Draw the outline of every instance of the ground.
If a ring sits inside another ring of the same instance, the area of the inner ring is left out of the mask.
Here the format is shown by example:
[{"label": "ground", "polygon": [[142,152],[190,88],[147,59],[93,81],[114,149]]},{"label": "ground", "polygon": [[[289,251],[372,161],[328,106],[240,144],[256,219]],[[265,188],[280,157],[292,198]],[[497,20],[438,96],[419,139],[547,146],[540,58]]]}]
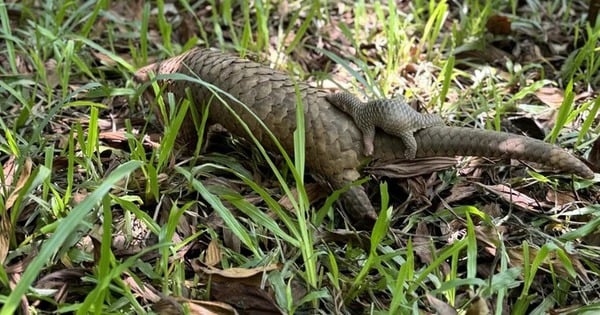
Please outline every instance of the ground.
[{"label": "ground", "polygon": [[[599,310],[600,178],[586,180],[520,161],[492,160],[481,157],[434,158],[365,168],[363,184],[380,213],[374,227],[362,228],[335,201],[337,194],[316,181],[309,169],[301,180],[295,180],[279,152],[264,154],[254,145],[214,125],[198,144],[178,144],[177,116],[164,128],[142,92],[148,88],[133,81],[135,69],[197,46],[218,48],[287,72],[295,78],[332,92],[341,88],[363,98],[404,97],[416,110],[440,114],[448,125],[507,131],[553,142],[577,155],[597,172],[600,162],[598,117],[600,74],[600,24],[591,25],[598,1],[466,1],[459,3],[415,1],[378,2],[198,1],[158,2],[131,1],[0,1],[0,160],[3,170],[0,183],[0,288],[1,314],[66,312],[89,313],[231,314],[300,313],[580,314]],[[164,106],[179,106],[178,100],[163,97]]]}]

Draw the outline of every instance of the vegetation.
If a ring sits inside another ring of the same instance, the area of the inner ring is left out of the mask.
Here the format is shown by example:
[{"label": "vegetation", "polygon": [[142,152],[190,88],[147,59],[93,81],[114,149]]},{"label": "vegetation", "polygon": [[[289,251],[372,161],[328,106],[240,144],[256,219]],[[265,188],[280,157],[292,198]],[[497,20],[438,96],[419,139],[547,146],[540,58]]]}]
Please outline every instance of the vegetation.
[{"label": "vegetation", "polygon": [[195,154],[184,154],[175,138],[190,102],[163,95],[156,85],[152,87],[162,108],[179,108],[161,125],[142,97],[143,88],[131,80],[137,68],[197,46],[214,47],[260,61],[324,89],[342,88],[364,97],[404,97],[423,111],[440,113],[450,125],[504,130],[547,139],[599,165],[597,112],[600,107],[600,25],[586,22],[587,1],[426,1],[351,2],[295,1],[179,1],[175,3],[132,1],[0,1],[0,214],[0,313],[153,313],[168,314],[191,313],[355,313],[580,314],[600,310],[599,177],[589,180],[533,170],[521,164],[464,157],[456,164],[443,159],[398,162],[387,168],[366,168],[364,184],[381,213],[371,230],[358,230],[335,202],[341,193],[319,185],[305,168],[302,127],[295,133],[296,151],[292,158],[280,152],[267,152],[257,143],[236,138],[199,120],[199,128],[212,131],[197,144],[187,144]]}]

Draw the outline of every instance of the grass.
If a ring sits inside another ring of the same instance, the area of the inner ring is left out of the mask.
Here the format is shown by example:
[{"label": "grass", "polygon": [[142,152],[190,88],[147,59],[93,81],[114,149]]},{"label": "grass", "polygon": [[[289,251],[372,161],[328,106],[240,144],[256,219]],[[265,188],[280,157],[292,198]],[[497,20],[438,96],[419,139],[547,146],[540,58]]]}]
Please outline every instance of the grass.
[{"label": "grass", "polygon": [[[501,130],[516,118],[527,121],[524,131],[531,131],[536,122],[527,117],[546,117],[547,140],[597,161],[593,147],[598,138],[598,41],[600,26],[585,25],[580,13],[587,9],[577,0],[541,2],[465,1],[459,5],[443,1],[328,3],[317,1],[296,2],[178,1],[175,16],[164,13],[174,8],[162,1],[137,6],[107,1],[0,2],[0,132],[0,259],[0,314],[60,312],[83,314],[197,312],[201,309],[225,312],[233,307],[248,314],[259,309],[284,312],[403,314],[424,312],[574,314],[600,310],[600,297],[594,284],[599,278],[597,181],[523,171],[523,166],[491,168],[464,157],[456,168],[402,180],[389,174],[353,184],[365,186],[380,214],[372,230],[358,230],[335,202],[348,187],[332,192],[313,181],[306,165],[304,128],[294,131],[294,155],[266,151],[247,126],[247,141],[215,130],[207,137],[207,111],[198,111],[193,103],[164,93],[158,84],[134,85],[131,77],[138,67],[199,45],[217,47],[287,70],[295,78],[327,86],[320,78],[327,77],[340,87],[362,97],[406,97],[427,111],[441,113],[449,124]],[[182,155],[177,138],[185,117],[192,115],[198,127],[199,142],[187,144],[194,154]],[[499,14],[512,20],[510,36],[493,33],[489,24]],[[162,127],[140,96],[144,88],[155,95]],[[550,86],[561,91],[554,103],[546,104],[536,93]],[[304,127],[303,104],[299,102],[296,125]],[[192,77],[174,75],[168,78],[206,84]],[[236,101],[222,93],[214,95],[227,105]],[[517,54],[533,42],[535,54]],[[492,59],[498,46],[505,54]]]}]

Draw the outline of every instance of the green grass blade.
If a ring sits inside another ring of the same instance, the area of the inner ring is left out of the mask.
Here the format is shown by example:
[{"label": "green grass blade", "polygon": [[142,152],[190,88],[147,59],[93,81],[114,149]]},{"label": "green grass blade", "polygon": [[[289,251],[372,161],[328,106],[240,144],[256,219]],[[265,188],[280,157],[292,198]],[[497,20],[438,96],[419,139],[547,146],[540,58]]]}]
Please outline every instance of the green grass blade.
[{"label": "green grass blade", "polygon": [[199,180],[195,179],[189,171],[177,166],[176,170],[188,179],[194,189],[200,193],[201,195],[219,215],[224,221],[227,226],[232,230],[233,234],[237,236],[248,249],[252,251],[255,256],[259,257],[261,256],[260,249],[256,243],[254,238],[250,236],[248,232],[243,227],[227,207],[225,207],[219,198],[213,194],[209,192],[207,188]]},{"label": "green grass blade", "polygon": [[112,187],[123,178],[127,176],[141,165],[138,161],[129,161],[115,169],[98,188],[74,208],[64,219],[60,221],[57,230],[45,243],[38,254],[27,267],[20,280],[8,297],[4,305],[0,311],[0,315],[8,315],[13,314],[20,302],[21,297],[26,293],[30,286],[35,280],[39,272],[62,245],[69,235],[75,231],[80,223],[102,200]]},{"label": "green grass blade", "polygon": [[573,92],[573,81],[569,81],[564,93],[564,98],[561,104],[556,118],[556,122],[550,133],[550,143],[555,143],[561,131],[568,122],[569,115],[572,110],[574,98],[575,96]]}]

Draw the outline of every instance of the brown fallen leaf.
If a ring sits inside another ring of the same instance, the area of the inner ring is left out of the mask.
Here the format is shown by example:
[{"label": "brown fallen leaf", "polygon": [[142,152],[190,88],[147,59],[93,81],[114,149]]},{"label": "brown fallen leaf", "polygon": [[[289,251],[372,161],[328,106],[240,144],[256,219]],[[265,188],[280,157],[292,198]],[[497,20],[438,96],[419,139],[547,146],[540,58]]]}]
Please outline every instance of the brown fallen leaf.
[{"label": "brown fallen leaf", "polygon": [[82,290],[89,289],[89,287],[82,283],[81,279],[90,271],[83,268],[67,268],[52,272],[44,276],[37,281],[34,286],[39,289],[55,289],[53,296],[54,301],[60,303],[64,303],[68,296],[70,290]]},{"label": "brown fallen leaf", "polygon": [[[235,315],[239,314],[231,305],[220,302],[195,300],[178,297],[164,297],[155,303],[152,308],[156,313],[163,315],[181,315],[185,314],[200,315]],[[184,306],[188,308],[189,313],[184,310]]]},{"label": "brown fallen leaf", "polygon": [[485,225],[486,226],[477,226],[475,230],[477,240],[484,245],[483,250],[493,256],[497,256],[497,249],[499,245],[502,241],[500,240],[499,236],[507,233],[507,227],[503,226],[497,226],[493,227]]},{"label": "brown fallen leaf", "polygon": [[243,309],[245,313],[281,313],[277,306],[272,295],[263,288],[263,279],[267,272],[282,268],[279,264],[273,264],[261,267],[251,268],[231,268],[223,270],[208,266],[202,266],[200,261],[194,261],[192,267],[196,273],[200,273],[208,277],[211,299],[223,302],[230,304],[239,309]]},{"label": "brown fallen leaf", "polygon": [[184,308],[177,300],[171,297],[165,297],[152,305],[152,309],[157,313],[161,315],[176,315],[185,314]]},{"label": "brown fallen leaf", "polygon": [[470,291],[469,292],[469,296],[470,295],[472,300],[467,310],[466,315],[485,315],[492,314],[485,299],[484,299],[479,296],[474,296],[474,292]]},{"label": "brown fallen leaf", "polygon": [[[9,195],[10,196],[6,199],[5,206],[6,211],[10,210],[16,201],[29,178],[30,177],[33,163],[31,159],[27,158],[21,169],[19,169],[20,173],[19,178],[14,188]],[[5,178],[7,178],[7,174],[11,179],[17,174],[17,170],[14,164],[15,162],[14,158],[11,157],[7,163],[5,163],[6,167],[3,167],[4,171]]]},{"label": "brown fallen leaf", "polygon": [[436,310],[437,314],[450,315],[457,315],[458,313],[454,307],[443,301],[428,293],[426,295],[427,299],[430,304],[432,308]]},{"label": "brown fallen leaf", "polygon": [[[278,264],[272,264],[267,266],[252,268],[237,268],[219,269],[210,267],[208,268],[202,268],[202,271],[207,274],[215,276],[219,276],[224,278],[237,279],[249,279],[259,275],[261,278],[263,273],[279,269],[281,266]],[[257,283],[260,284],[260,282]]]},{"label": "brown fallen leaf", "polygon": [[205,262],[207,266],[213,267],[220,263],[222,254],[219,246],[219,242],[215,239],[213,239],[209,244],[206,251]]},{"label": "brown fallen leaf", "polygon": [[[472,46],[456,54],[457,59],[463,60],[466,59],[472,59],[475,61],[483,61],[491,64],[495,64],[503,60],[513,60],[514,56],[507,52],[503,50],[492,45],[488,45],[484,47],[478,47],[472,44]],[[503,76],[502,71],[498,75]]]},{"label": "brown fallen leaf", "polygon": [[600,171],[600,138],[597,138],[592,145],[589,156],[588,161],[593,165],[591,165],[593,170],[597,172]]},{"label": "brown fallen leaf", "polygon": [[230,249],[237,253],[241,253],[241,240],[229,229],[223,229],[223,243],[225,247]]},{"label": "brown fallen leaf", "polygon": [[[324,198],[325,198],[329,195],[327,190],[323,188],[323,186],[317,183],[309,183],[305,185],[306,193],[310,203],[312,203]],[[287,195],[283,195],[277,202],[288,211],[292,211],[294,209],[292,203]],[[292,194],[296,200],[298,196],[297,191],[294,187],[292,190]]]},{"label": "brown fallen leaf", "polygon": [[11,223],[10,218],[7,213],[8,212],[3,212],[0,218],[0,264],[4,265],[8,253],[10,248],[10,235],[12,235],[13,228]]},{"label": "brown fallen leaf", "polygon": [[16,157],[13,155],[8,158],[8,160],[2,165],[3,173],[3,179],[4,179],[3,183],[0,183],[2,189],[0,189],[0,193],[3,194],[8,188],[8,187],[12,186],[16,175],[17,170]]},{"label": "brown fallen leaf", "polygon": [[391,161],[378,165],[369,166],[364,169],[369,173],[378,176],[383,176],[391,178],[409,178],[447,169],[456,165],[456,158],[442,157],[432,157],[430,158],[420,158],[412,160],[403,160]]},{"label": "brown fallen leaf", "polygon": [[448,204],[456,202],[459,202],[463,200],[471,197],[477,193],[477,188],[470,183],[466,182],[460,182],[450,187],[450,195],[444,198],[444,202]]},{"label": "brown fallen leaf", "polygon": [[[235,315],[239,314],[235,308],[228,304],[220,302],[212,301],[205,301],[189,300],[185,299],[190,311],[190,314],[197,315],[213,315],[211,314],[220,315]],[[181,303],[183,299],[178,299]]]},{"label": "brown fallen leaf", "polygon": [[11,192],[4,206],[5,209],[0,216],[0,264],[4,264],[5,260],[10,248],[10,238],[12,234],[13,228],[10,218],[10,210],[14,204],[19,195],[19,191],[22,189],[28,178],[31,171],[31,160],[27,160],[18,182],[12,190],[10,189],[18,172],[16,161],[16,157],[13,154],[3,165],[3,171],[4,185],[0,187],[0,195],[11,191]]},{"label": "brown fallen leaf", "polygon": [[553,109],[558,109],[564,100],[564,95],[562,90],[555,87],[542,87],[534,93],[537,98],[543,103],[549,106]]},{"label": "brown fallen leaf", "polygon": [[557,191],[550,189],[549,189],[546,194],[546,201],[549,203],[553,204],[558,207],[573,203],[577,200],[575,194],[569,191]]},{"label": "brown fallen leaf", "polygon": [[[537,271],[546,271],[551,270],[564,279],[572,279],[575,275],[570,273],[559,258],[557,256],[556,252],[549,252],[548,254],[542,263],[542,267]],[[524,263],[523,248],[519,246],[520,247],[515,247],[507,248],[507,252],[510,259],[509,264],[513,267],[523,267]],[[568,257],[576,272],[583,280],[590,281],[585,268],[576,256],[565,253]],[[539,249],[531,246],[529,248],[529,261],[532,262],[539,253]]]},{"label": "brown fallen leaf", "polygon": [[481,206],[480,205],[480,210],[488,215],[492,218],[498,218],[504,215],[502,208],[499,203],[494,202],[492,203],[488,203]]},{"label": "brown fallen leaf", "polygon": [[321,242],[328,243],[333,242],[341,244],[350,244],[361,248],[367,251],[370,249],[370,234],[364,231],[356,231],[344,229],[340,229],[326,230],[320,228],[315,236],[315,242]]},{"label": "brown fallen leaf", "polygon": [[494,35],[510,35],[512,31],[511,28],[511,23],[510,19],[506,16],[500,15],[491,15],[486,23],[486,27],[489,32]]},{"label": "brown fallen leaf", "polygon": [[503,184],[493,185],[487,185],[476,183],[485,189],[489,192],[496,195],[511,204],[532,212],[541,213],[541,210],[538,209],[540,204],[538,201],[508,186]]},{"label": "brown fallen leaf", "polygon": [[433,260],[433,256],[432,254],[430,245],[432,241],[429,231],[425,222],[418,223],[415,233],[416,234],[413,240],[415,254],[420,258],[422,262],[426,264],[430,264]]},{"label": "brown fallen leaf", "polygon": [[45,62],[42,71],[38,71],[31,62],[29,58],[19,55],[15,55],[15,61],[16,69],[10,69],[10,65],[8,61],[8,56],[0,53],[0,68],[5,70],[4,71],[9,74],[0,74],[0,78],[11,77],[31,77],[37,74],[43,81],[44,79],[49,87],[56,87],[60,82],[58,74],[56,70],[57,64],[56,59],[50,59]]},{"label": "brown fallen leaf", "polygon": [[[0,263],[4,263],[10,247],[11,235],[14,235],[13,231],[14,229],[10,219],[11,215],[11,211],[16,202],[21,195],[22,191],[30,177],[33,165],[31,158],[26,158],[22,166],[17,170],[15,157],[11,156],[7,162],[3,166],[4,178],[9,180],[5,181],[7,186],[12,184],[16,175],[20,172],[19,177],[12,191],[7,187],[3,187],[0,189],[0,193],[11,191],[4,205],[5,210],[0,217],[1,222],[0,227]],[[17,214],[20,216],[26,215],[22,212]]]},{"label": "brown fallen leaf", "polygon": [[129,287],[136,297],[140,297],[146,301],[155,302],[161,300],[159,293],[151,284],[145,282],[139,283],[132,277],[128,275],[126,275],[123,281]]},{"label": "brown fallen leaf", "polygon": [[235,281],[227,281],[225,282],[212,282],[210,291],[211,295],[211,299],[229,304],[241,310],[246,314],[284,314],[279,309],[271,294],[270,294],[264,289],[257,286],[247,285],[243,283]]}]

